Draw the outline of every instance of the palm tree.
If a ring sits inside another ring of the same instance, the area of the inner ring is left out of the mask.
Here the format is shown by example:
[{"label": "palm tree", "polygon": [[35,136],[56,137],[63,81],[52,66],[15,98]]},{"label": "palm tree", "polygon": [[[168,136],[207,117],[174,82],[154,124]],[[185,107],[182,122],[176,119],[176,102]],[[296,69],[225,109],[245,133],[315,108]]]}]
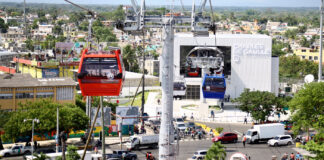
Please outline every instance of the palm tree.
[{"label": "palm tree", "polygon": [[207,159],[205,160],[225,160],[226,156],[225,146],[224,146],[219,142],[217,142],[213,144],[209,150],[208,150],[205,158]]}]

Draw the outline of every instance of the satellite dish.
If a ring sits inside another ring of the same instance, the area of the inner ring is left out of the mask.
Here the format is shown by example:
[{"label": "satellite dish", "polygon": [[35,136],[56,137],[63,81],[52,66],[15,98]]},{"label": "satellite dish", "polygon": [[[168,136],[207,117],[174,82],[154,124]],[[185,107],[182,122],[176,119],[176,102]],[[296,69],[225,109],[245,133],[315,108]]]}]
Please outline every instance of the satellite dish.
[{"label": "satellite dish", "polygon": [[304,79],[305,83],[310,83],[314,81],[314,76],[311,74],[307,74],[309,75],[306,75]]}]

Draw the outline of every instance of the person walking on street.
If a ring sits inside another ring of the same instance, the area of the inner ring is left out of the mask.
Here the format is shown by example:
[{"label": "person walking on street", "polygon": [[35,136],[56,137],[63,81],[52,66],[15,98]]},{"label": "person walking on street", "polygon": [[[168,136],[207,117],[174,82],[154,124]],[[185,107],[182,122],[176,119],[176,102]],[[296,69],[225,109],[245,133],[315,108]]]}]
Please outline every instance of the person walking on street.
[{"label": "person walking on street", "polygon": [[243,133],[243,139],[242,144],[243,142],[243,146],[245,149],[246,137]]},{"label": "person walking on street", "polygon": [[247,117],[244,117],[244,124],[247,124]]},{"label": "person walking on street", "polygon": [[290,156],[290,160],[295,160],[295,156],[294,153],[291,153]]},{"label": "person walking on street", "polygon": [[214,120],[215,115],[213,110],[211,110],[211,117],[213,118],[213,122]]}]

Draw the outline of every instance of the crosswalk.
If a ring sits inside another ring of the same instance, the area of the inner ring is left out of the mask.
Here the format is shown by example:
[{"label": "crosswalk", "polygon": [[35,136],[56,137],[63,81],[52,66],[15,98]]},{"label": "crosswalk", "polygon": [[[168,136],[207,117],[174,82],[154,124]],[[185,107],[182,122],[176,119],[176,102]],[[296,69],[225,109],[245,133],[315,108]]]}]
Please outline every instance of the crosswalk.
[{"label": "crosswalk", "polygon": [[213,139],[211,138],[201,138],[203,139],[195,138],[196,139],[190,138],[183,138],[178,141],[183,142],[196,141],[210,141]]}]

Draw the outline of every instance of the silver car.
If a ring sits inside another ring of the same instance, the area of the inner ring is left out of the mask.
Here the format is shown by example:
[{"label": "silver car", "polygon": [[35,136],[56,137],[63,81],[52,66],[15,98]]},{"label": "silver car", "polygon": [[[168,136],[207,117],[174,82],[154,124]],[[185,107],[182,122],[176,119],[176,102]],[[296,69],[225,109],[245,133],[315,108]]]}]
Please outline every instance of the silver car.
[{"label": "silver car", "polygon": [[289,135],[279,135],[274,138],[269,140],[268,143],[269,146],[274,146],[285,145],[289,145],[293,144],[293,140],[291,136]]}]

